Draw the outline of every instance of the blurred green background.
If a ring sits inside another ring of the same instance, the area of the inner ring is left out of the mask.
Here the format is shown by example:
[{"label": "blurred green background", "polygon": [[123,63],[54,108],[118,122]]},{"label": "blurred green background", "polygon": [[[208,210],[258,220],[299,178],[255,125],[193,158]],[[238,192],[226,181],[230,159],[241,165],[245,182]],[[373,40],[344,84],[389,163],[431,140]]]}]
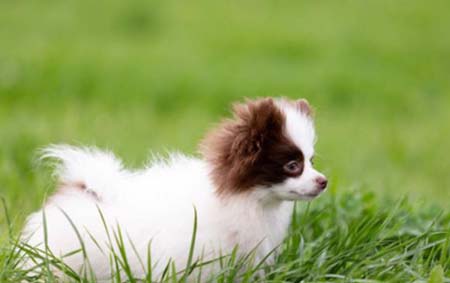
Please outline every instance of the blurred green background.
[{"label": "blurred green background", "polygon": [[[5,198],[11,214],[21,219],[40,205],[46,192],[52,189],[49,171],[33,162],[36,150],[50,143],[64,143],[94,145],[115,151],[129,166],[138,167],[149,158],[149,151],[162,152],[172,148],[195,154],[197,144],[207,129],[228,113],[230,103],[248,97],[269,96],[306,97],[317,110],[317,126],[319,135],[317,165],[332,179],[332,193],[355,189],[369,190],[384,195],[410,195],[412,200],[438,202],[445,207],[450,201],[450,18],[450,1],[445,0],[289,1],[171,1],[132,0],[126,1],[49,0],[29,1],[0,0],[0,195]],[[0,212],[0,223],[5,216]]]}]

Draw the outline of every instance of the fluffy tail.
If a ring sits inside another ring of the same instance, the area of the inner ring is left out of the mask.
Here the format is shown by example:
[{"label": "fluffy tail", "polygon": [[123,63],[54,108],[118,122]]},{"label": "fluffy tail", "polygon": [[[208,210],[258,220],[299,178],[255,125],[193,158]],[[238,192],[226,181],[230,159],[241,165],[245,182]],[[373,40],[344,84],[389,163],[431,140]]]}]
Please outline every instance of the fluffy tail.
[{"label": "fluffy tail", "polygon": [[123,169],[122,162],[115,157],[112,153],[99,150],[95,148],[81,148],[65,145],[53,145],[42,150],[41,160],[51,159],[55,161],[55,175],[62,184],[66,184],[70,186],[77,186],[92,192],[101,197],[112,193],[115,188],[114,184],[117,184],[117,180],[120,176]]}]

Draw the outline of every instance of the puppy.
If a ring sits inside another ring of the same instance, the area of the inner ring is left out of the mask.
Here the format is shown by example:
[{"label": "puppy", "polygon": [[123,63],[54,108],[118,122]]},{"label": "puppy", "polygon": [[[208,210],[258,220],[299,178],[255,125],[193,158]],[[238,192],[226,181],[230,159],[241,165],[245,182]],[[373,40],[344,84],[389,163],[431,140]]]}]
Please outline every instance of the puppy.
[{"label": "puppy", "polygon": [[[121,255],[121,249],[125,250],[127,263],[136,278],[145,278],[149,253],[151,255],[152,275],[160,276],[170,260],[178,272],[183,270],[188,262],[194,222],[196,216],[195,243],[192,260],[212,260],[231,253],[235,248],[241,256],[252,252],[255,260],[262,260],[280,245],[287,233],[295,200],[312,200],[327,188],[327,178],[313,168],[315,134],[311,108],[305,100],[292,101],[285,99],[263,98],[235,105],[233,118],[224,121],[208,134],[199,147],[203,158],[191,157],[176,153],[165,159],[156,160],[140,171],[127,170],[112,153],[90,148],[78,148],[62,145],[49,147],[44,151],[43,158],[56,161],[55,174],[59,180],[56,193],[48,199],[42,210],[30,215],[22,234],[22,241],[28,245],[49,250],[72,269],[79,272],[89,267],[98,280],[110,280],[118,270],[111,263],[111,254]],[[202,273],[206,276],[219,268],[219,264],[213,261]],[[81,246],[84,252],[75,253]],[[30,259],[27,264],[33,265]]]}]

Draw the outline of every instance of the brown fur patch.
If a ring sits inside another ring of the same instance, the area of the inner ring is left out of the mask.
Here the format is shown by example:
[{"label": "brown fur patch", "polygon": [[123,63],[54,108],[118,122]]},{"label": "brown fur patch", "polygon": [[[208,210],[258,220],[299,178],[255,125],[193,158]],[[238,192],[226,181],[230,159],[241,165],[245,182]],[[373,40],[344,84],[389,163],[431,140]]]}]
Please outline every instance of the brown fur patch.
[{"label": "brown fur patch", "polygon": [[212,178],[216,185],[219,194],[241,192],[258,185],[268,186],[282,182],[287,178],[292,176],[287,175],[283,168],[286,163],[292,160],[298,160],[303,168],[304,157],[301,151],[285,134],[285,118],[282,112],[271,98],[265,98],[234,105],[234,118],[225,121],[215,130],[210,133],[201,144],[201,150],[205,158],[212,166]]}]

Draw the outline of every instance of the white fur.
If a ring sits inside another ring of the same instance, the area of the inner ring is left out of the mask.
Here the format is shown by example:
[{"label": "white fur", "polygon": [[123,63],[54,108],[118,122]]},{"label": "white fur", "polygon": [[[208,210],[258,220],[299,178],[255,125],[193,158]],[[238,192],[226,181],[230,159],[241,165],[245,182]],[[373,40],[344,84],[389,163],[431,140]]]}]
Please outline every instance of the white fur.
[{"label": "white fur", "polygon": [[316,141],[316,137],[314,125],[313,120],[306,114],[299,111],[290,103],[284,100],[278,100],[277,104],[282,110],[286,118],[286,129],[288,134],[291,139],[302,151],[306,159],[311,158],[314,154],[314,146]]},{"label": "white fur", "polygon": [[[249,192],[228,197],[218,196],[209,176],[210,167],[202,160],[178,154],[171,155],[167,160],[158,160],[138,172],[126,170],[112,154],[89,148],[76,148],[68,146],[54,146],[45,150],[44,157],[55,159],[58,163],[56,173],[63,187],[47,203],[42,210],[30,215],[23,232],[23,239],[33,246],[44,247],[43,212],[47,223],[48,246],[55,255],[60,256],[80,248],[80,241],[64,212],[68,215],[81,235],[89,262],[99,280],[107,280],[111,276],[109,249],[118,250],[113,235],[118,233],[119,225],[123,236],[129,262],[136,277],[144,277],[146,272],[139,262],[147,262],[147,249],[150,244],[155,275],[160,275],[169,259],[173,260],[178,271],[182,270],[186,264],[193,229],[194,207],[197,211],[198,218],[197,239],[195,245],[194,260],[202,256],[205,261],[228,254],[237,246],[242,255],[256,248],[255,257],[260,260],[279,245],[286,236],[294,203],[283,200],[311,199],[316,191],[314,179],[321,174],[314,170],[308,160],[313,155],[314,131],[311,119],[284,105],[280,108],[286,113],[288,133],[305,154],[306,161],[304,173],[301,177],[288,179],[285,183],[268,188],[258,187]],[[81,270],[84,261],[82,254],[78,253],[63,260],[75,270]],[[75,187],[80,183],[87,185],[85,191]],[[103,225],[99,209],[105,218],[107,229]],[[129,241],[131,241],[137,250],[137,255]],[[217,264],[209,267],[211,272]],[[92,240],[91,235],[99,246]]]},{"label": "white fur", "polygon": [[299,111],[290,103],[284,100],[278,100],[277,103],[282,110],[286,118],[286,130],[289,137],[301,150],[304,156],[304,168],[302,174],[298,177],[286,179],[283,183],[272,186],[269,190],[276,196],[284,200],[296,200],[300,199],[305,200],[311,200],[318,196],[323,191],[318,188],[316,181],[319,178],[325,178],[325,176],[313,168],[311,160],[314,155],[314,146],[316,141],[316,137],[313,120],[306,114]]}]

